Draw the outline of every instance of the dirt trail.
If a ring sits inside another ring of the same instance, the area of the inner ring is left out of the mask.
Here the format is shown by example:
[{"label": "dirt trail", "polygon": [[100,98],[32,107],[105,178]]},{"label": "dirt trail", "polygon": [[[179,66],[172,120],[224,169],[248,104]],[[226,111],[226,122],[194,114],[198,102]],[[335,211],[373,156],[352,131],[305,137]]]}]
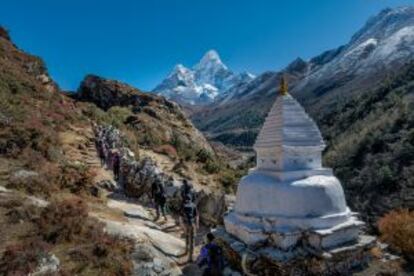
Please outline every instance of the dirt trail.
[{"label": "dirt trail", "polygon": [[[175,271],[186,271],[192,275],[197,275],[199,272],[194,266],[186,262],[185,247],[185,238],[177,217],[172,214],[167,214],[167,221],[162,218],[155,222],[155,210],[150,206],[146,206],[137,199],[128,198],[120,192],[117,193],[105,192],[104,195],[106,202],[106,206],[101,206],[91,202],[91,208],[90,215],[96,217],[106,223],[106,228],[108,232],[132,238],[137,244],[148,243],[158,251],[164,257],[174,263],[178,269]],[[91,128],[86,128],[78,129],[74,127],[72,129],[62,134],[60,138],[66,146],[65,153],[73,162],[83,163],[93,168],[96,174],[95,181],[97,183],[103,180],[115,181],[111,171],[102,166],[95,146],[93,132]],[[194,255],[194,259],[198,253],[204,236],[209,229],[203,228],[198,231],[196,238],[196,245]]]}]

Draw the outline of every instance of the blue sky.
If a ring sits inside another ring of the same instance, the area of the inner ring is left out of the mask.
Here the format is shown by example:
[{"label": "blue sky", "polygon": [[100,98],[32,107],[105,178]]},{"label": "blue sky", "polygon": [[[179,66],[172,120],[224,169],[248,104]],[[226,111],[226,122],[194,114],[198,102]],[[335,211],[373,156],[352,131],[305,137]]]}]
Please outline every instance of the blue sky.
[{"label": "blue sky", "polygon": [[235,71],[249,71],[257,74],[267,70],[276,70],[282,68],[295,58],[299,56],[306,59],[347,42],[353,33],[361,27],[370,16],[374,15],[384,8],[414,4],[414,0],[287,0],[283,1],[275,0],[149,0],[145,1],[73,0],[7,0],[2,2],[0,12],[0,23],[8,28],[14,41],[19,47],[44,59],[52,76],[63,89],[75,90],[86,73],[90,73],[121,80],[145,90],[151,89],[167,75],[175,64],[182,63],[187,66],[195,64],[208,49],[216,49],[225,63]]}]

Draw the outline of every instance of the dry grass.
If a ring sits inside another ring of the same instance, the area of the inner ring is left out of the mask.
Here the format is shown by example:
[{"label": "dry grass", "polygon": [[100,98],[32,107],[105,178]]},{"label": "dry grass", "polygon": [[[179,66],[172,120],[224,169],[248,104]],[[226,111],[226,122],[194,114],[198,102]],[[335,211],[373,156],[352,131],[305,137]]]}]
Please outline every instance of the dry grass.
[{"label": "dry grass", "polygon": [[400,210],[394,210],[387,214],[382,218],[378,221],[379,230],[381,234],[381,239],[391,245],[395,248],[400,249],[402,253],[410,259],[414,261],[414,211],[410,211],[406,209],[402,209]]},{"label": "dry grass", "polygon": [[172,160],[176,160],[178,157],[177,151],[173,146],[166,144],[154,148],[154,152],[165,155],[172,159]]}]

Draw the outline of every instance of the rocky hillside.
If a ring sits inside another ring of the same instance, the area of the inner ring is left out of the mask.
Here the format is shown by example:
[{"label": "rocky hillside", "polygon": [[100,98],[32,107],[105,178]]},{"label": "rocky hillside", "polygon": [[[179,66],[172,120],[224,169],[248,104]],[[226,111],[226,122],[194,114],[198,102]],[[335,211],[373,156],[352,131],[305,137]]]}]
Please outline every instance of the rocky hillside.
[{"label": "rocky hillside", "polygon": [[84,159],[80,162],[73,159],[74,156],[82,156],[85,145],[91,142],[88,138],[87,133],[90,122],[73,100],[62,94],[49,76],[42,60],[18,49],[11,41],[7,31],[0,27],[0,237],[0,275],[27,275],[31,273],[38,275],[49,275],[58,269],[63,275],[84,274],[97,274],[104,266],[108,274],[129,274],[132,270],[132,245],[129,240],[113,236],[104,232],[104,225],[88,215],[89,204],[103,204],[97,196],[93,172]]},{"label": "rocky hillside", "polygon": [[167,78],[152,91],[158,94],[166,97],[184,105],[204,105],[215,101],[234,88],[239,87],[248,83],[255,77],[251,74],[246,72],[239,74],[232,72],[221,60],[217,52],[213,50],[209,50],[203,57],[192,69],[187,68],[181,64],[176,65],[174,69]]}]

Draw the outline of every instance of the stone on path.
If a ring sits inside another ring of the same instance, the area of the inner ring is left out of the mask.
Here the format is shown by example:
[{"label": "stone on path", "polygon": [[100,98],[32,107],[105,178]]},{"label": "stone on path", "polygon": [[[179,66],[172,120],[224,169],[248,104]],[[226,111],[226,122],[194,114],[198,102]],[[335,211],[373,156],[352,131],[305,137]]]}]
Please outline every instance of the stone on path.
[{"label": "stone on path", "polygon": [[108,202],[108,207],[115,208],[122,210],[129,220],[125,223],[120,222],[105,220],[107,224],[107,231],[120,234],[136,239],[143,240],[147,240],[159,250],[168,256],[179,257],[185,253],[185,242],[173,235],[163,232],[161,227],[152,222],[153,217],[147,209],[141,205],[124,201],[114,200],[110,199]]},{"label": "stone on path", "polygon": [[107,205],[111,208],[117,208],[123,211],[125,215],[129,218],[136,218],[153,221],[153,217],[147,209],[141,205],[134,203],[130,203],[126,201],[116,200],[109,199]]},{"label": "stone on path", "polygon": [[0,186],[0,193],[6,193],[10,192],[10,190],[3,186]]}]

